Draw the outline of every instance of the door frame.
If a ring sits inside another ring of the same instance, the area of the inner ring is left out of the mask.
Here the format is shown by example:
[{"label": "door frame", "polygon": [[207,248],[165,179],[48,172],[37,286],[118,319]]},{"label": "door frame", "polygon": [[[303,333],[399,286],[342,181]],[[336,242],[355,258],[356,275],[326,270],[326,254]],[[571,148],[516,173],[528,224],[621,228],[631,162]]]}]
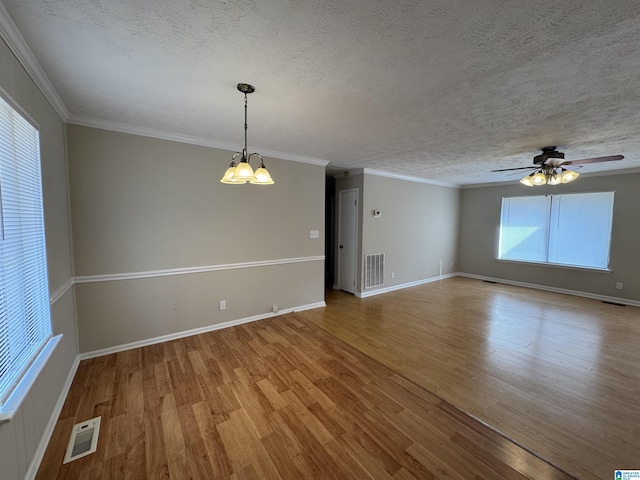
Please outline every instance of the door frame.
[{"label": "door frame", "polygon": [[342,238],[342,204],[343,200],[342,194],[348,192],[350,193],[355,192],[356,204],[354,224],[355,237],[354,240],[353,273],[354,277],[353,294],[356,295],[358,291],[357,284],[358,274],[358,235],[359,213],[358,207],[359,205],[359,188],[350,188],[338,191],[338,210],[337,221],[338,225],[337,232],[337,247],[338,252],[337,257],[337,279],[336,284],[338,289],[342,289],[341,281],[342,265],[342,257],[339,246],[340,246]]}]

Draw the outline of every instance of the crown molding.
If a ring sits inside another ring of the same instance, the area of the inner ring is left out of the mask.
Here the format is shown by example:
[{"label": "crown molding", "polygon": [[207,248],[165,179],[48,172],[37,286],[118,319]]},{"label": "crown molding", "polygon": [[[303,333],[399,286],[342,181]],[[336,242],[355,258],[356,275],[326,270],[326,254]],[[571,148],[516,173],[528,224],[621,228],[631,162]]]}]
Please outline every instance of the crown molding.
[{"label": "crown molding", "polygon": [[497,182],[478,183],[470,184],[464,184],[459,187],[462,189],[472,189],[477,188],[492,187],[509,185],[515,185],[519,183],[518,180],[508,179],[510,180],[505,180]]},{"label": "crown molding", "polygon": [[369,168],[356,168],[354,169],[345,169],[338,171],[337,170],[332,173],[333,177],[338,179],[362,174],[366,174],[419,183],[453,188],[460,188],[460,185],[452,183],[405,175]]},{"label": "crown molding", "polygon": [[[326,167],[331,161],[326,160],[286,153],[283,152],[273,151],[267,149],[257,148],[263,156],[268,157],[280,158],[281,159],[303,163],[311,164]],[[239,146],[238,151],[242,150],[243,146]]]},{"label": "crown molding", "polygon": [[[72,124],[122,133],[142,136],[200,146],[222,149],[232,151],[241,151],[244,147],[239,144],[226,142],[200,137],[176,133],[164,130],[143,127],[125,123],[99,119],[91,117],[81,116],[72,114],[67,118],[67,123]],[[325,167],[330,161],[315,158],[256,148],[265,157],[269,157],[322,166]]]},{"label": "crown molding", "polygon": [[378,176],[396,179],[413,182],[453,188],[460,188],[460,185],[458,184],[447,182],[428,179],[427,178],[415,177],[406,175],[398,174],[376,169],[364,168],[362,173]]},{"label": "crown molding", "polygon": [[625,169],[610,170],[606,171],[594,172],[581,173],[581,178],[587,178],[605,176],[615,176],[620,175],[635,174],[640,173],[640,168],[627,168]]},{"label": "crown molding", "polygon": [[14,55],[37,86],[62,120],[66,121],[70,113],[33,54],[31,50],[6,10],[1,1],[0,4],[0,35]]}]

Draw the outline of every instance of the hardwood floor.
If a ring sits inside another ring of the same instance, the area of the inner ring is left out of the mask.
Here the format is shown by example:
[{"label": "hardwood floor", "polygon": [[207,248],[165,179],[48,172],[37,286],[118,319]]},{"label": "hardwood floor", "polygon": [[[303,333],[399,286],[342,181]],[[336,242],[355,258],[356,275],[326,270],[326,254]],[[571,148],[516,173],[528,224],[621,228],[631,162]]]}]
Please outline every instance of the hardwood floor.
[{"label": "hardwood floor", "polygon": [[[467,352],[508,355],[490,342],[524,346],[526,335],[517,335],[520,327],[502,326],[498,312],[494,323],[459,328],[459,323],[471,323],[465,294],[471,285],[455,283],[466,291],[447,307],[435,307],[435,301],[448,287],[444,282],[433,297],[428,286],[399,296],[393,295],[389,304],[376,297],[360,300],[332,292],[328,308],[288,315],[89,360],[81,363],[40,468],[37,479],[159,479],[266,478],[361,479],[563,479],[573,478],[492,429],[395,372],[419,365],[417,377],[426,380],[427,369],[435,374],[427,383],[441,395],[446,380],[459,386],[457,399],[492,404],[497,396],[506,402],[498,419],[513,417],[508,409],[515,409],[488,378],[491,366],[500,373],[504,363],[510,371],[528,368],[523,359],[485,359],[484,365]],[[97,453],[61,466],[72,425],[99,415],[103,417]],[[453,310],[448,316],[429,314],[427,322],[417,313],[408,314],[404,304],[420,293],[426,293],[418,311]],[[391,367],[384,365],[314,324],[310,320],[338,333]],[[503,294],[495,286],[483,288],[499,305]],[[398,330],[404,323],[414,324],[407,335]],[[588,362],[577,359],[575,368],[586,369]],[[526,315],[517,314],[518,321],[526,322]],[[462,395],[463,386],[473,389]]]},{"label": "hardwood floor", "polygon": [[328,292],[327,308],[308,312],[305,317],[449,403],[487,423],[520,444],[581,479],[611,479],[615,469],[640,469],[640,308],[605,304],[595,300],[484,282],[458,277],[360,300],[340,291]]}]

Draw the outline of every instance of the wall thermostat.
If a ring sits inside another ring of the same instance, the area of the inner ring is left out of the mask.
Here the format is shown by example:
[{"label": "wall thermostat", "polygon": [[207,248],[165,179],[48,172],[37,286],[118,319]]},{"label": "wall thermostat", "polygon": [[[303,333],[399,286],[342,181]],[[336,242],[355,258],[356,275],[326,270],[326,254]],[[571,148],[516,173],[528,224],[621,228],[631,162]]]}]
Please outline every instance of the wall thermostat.
[{"label": "wall thermostat", "polygon": [[373,217],[377,218],[381,217],[382,213],[380,210],[373,210]]}]

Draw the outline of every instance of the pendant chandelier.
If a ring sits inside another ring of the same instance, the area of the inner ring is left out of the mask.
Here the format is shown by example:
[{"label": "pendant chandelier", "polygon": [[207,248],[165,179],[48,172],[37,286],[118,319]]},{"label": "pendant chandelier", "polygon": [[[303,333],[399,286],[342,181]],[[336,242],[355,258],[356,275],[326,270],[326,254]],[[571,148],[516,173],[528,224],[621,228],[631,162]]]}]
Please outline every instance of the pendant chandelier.
[{"label": "pendant chandelier", "polygon": [[539,186],[547,184],[549,185],[566,184],[578,178],[579,173],[559,166],[543,164],[541,168],[521,179],[519,182],[527,186]]},{"label": "pendant chandelier", "polygon": [[[255,88],[251,85],[243,83],[238,83],[237,88],[244,96],[245,111],[244,134],[244,147],[242,152],[236,152],[232,157],[232,162],[219,182],[226,184],[243,184],[247,183],[261,185],[270,185],[275,183],[272,179],[264,164],[263,158],[260,154],[256,153],[247,154],[247,95],[254,92]],[[254,172],[250,164],[251,157],[255,157],[259,160],[258,169]],[[237,164],[236,163],[237,158],[241,158]]]}]

